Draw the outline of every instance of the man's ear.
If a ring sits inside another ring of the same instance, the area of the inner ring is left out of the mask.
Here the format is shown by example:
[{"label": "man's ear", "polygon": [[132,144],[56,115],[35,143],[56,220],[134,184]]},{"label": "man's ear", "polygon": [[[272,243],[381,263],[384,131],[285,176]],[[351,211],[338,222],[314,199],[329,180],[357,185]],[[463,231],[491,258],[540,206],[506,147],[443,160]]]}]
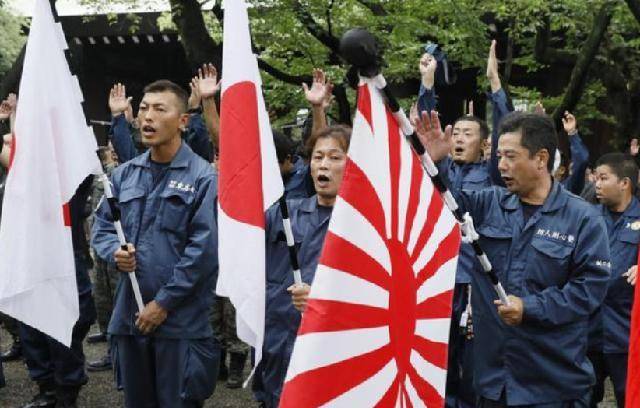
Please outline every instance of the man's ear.
[{"label": "man's ear", "polygon": [[186,131],[189,120],[190,115],[187,113],[183,113],[182,115],[181,113],[179,120],[180,124],[180,128],[182,132]]},{"label": "man's ear", "polygon": [[548,164],[550,159],[550,155],[547,149],[540,149],[536,154],[537,157],[541,164],[541,168],[548,168]]}]

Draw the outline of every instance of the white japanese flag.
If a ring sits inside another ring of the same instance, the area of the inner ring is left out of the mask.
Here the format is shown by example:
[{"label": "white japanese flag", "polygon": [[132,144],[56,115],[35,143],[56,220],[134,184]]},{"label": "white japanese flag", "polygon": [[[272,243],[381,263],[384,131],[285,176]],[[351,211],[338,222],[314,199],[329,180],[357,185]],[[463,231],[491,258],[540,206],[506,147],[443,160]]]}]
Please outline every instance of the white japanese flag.
[{"label": "white japanese flag", "polygon": [[66,43],[60,25],[55,23],[48,0],[37,0],[28,39],[21,81],[15,128],[13,158],[6,184],[0,230],[0,311],[9,315],[39,330],[66,345],[70,346],[73,327],[79,316],[79,307],[68,203],[82,181],[90,174],[100,172],[100,164],[95,152],[97,148],[93,134],[87,125],[81,105],[82,95],[76,78],[72,76],[64,54]]}]

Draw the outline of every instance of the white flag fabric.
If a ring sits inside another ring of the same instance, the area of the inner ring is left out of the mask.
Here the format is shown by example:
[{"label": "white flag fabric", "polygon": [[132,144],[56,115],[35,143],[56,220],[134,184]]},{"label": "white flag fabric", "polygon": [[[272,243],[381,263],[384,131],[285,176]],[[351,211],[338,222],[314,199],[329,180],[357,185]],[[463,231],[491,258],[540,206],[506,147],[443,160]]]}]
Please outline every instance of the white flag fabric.
[{"label": "white flag fabric", "polygon": [[16,116],[14,154],[5,189],[0,235],[0,311],[9,315],[39,330],[66,345],[70,346],[73,327],[79,316],[78,296],[69,216],[67,204],[83,180],[90,174],[100,172],[100,163],[95,153],[97,148],[95,137],[87,125],[81,105],[82,100],[76,78],[72,76],[64,52],[66,43],[60,33],[60,26],[55,22],[48,0],[36,0],[25,56]]},{"label": "white flag fabric", "polygon": [[220,141],[218,221],[219,241],[219,270],[217,293],[230,299],[236,309],[237,334],[240,339],[254,347],[256,351],[256,365],[261,359],[265,319],[265,212],[284,192],[276,156],[273,138],[261,88],[261,81],[256,58],[252,52],[246,3],[241,0],[225,0],[224,5],[224,29],[223,72],[220,123]]}]

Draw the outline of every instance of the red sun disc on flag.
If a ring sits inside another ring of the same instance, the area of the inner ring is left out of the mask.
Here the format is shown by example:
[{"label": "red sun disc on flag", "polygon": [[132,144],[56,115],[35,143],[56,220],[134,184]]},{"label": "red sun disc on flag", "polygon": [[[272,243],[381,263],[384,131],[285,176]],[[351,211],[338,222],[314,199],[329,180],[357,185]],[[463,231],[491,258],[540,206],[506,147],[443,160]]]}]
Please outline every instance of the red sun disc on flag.
[{"label": "red sun disc on flag", "polygon": [[385,106],[379,93],[367,82],[359,88],[358,107],[344,177],[332,216],[307,308],[301,323],[280,402],[280,407],[365,407],[442,407],[444,403],[451,304],[460,239],[459,227],[407,142],[403,140],[396,120]]}]

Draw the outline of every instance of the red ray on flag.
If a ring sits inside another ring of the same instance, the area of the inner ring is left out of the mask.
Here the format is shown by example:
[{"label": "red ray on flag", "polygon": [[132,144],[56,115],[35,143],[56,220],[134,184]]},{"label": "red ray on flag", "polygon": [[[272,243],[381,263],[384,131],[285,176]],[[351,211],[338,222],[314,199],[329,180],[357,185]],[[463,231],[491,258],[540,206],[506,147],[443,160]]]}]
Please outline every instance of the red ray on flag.
[{"label": "red ray on flag", "polygon": [[[634,295],[634,299],[631,319],[629,345],[627,379],[625,401],[626,408],[636,408],[640,406],[640,283],[636,282]],[[638,256],[636,265],[640,265],[640,250]]]},{"label": "red ray on flag", "polygon": [[454,217],[444,206],[439,193],[423,170],[418,159],[401,135],[396,120],[385,106],[378,90],[366,80],[359,88],[357,112],[344,176],[312,287],[307,309],[303,316],[280,402],[281,407],[316,407],[326,404],[337,407],[371,406],[384,407],[443,406],[447,364],[447,350],[452,298],[460,239],[460,231]]}]

